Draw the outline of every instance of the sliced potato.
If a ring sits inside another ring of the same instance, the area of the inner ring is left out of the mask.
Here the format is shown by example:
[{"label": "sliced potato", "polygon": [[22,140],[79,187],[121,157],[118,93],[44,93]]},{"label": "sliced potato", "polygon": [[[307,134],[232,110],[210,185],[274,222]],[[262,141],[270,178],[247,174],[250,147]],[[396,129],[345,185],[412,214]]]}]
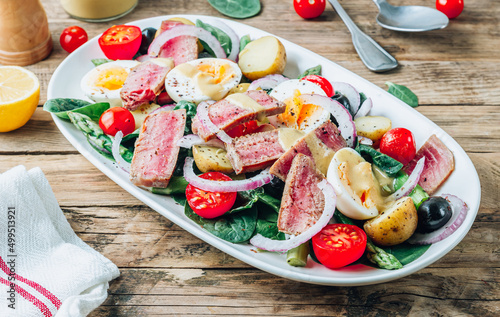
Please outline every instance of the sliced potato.
[{"label": "sliced potato", "polygon": [[406,196],[401,198],[380,214],[380,215],[365,222],[364,229],[367,234],[377,245],[386,246],[390,246],[399,244],[405,241],[413,234],[416,229],[418,221],[417,212],[413,200],[409,197]]},{"label": "sliced potato", "polygon": [[226,156],[227,152],[223,149],[215,147],[202,145],[194,145],[193,148],[193,156],[196,164],[199,170],[204,173],[206,172],[213,171],[222,172],[228,174],[234,171],[229,161]]},{"label": "sliced potato", "polygon": [[271,74],[282,74],[286,65],[286,52],[284,46],[278,39],[273,36],[265,36],[249,43],[245,47],[239,54],[239,59],[238,63],[243,74],[250,80],[255,80]]},{"label": "sliced potato", "polygon": [[145,104],[141,106],[137,109],[131,112],[134,117],[135,121],[135,129],[137,129],[141,127],[144,121],[148,114],[149,114],[160,107],[158,104],[153,103],[151,104]]},{"label": "sliced potato", "polygon": [[238,93],[243,93],[247,91],[250,85],[249,83],[241,83],[234,87],[229,90],[228,95]]},{"label": "sliced potato", "polygon": [[387,131],[391,129],[392,125],[391,121],[389,118],[381,116],[364,116],[358,118],[354,120],[356,128],[357,134],[370,139],[377,145],[382,137]]}]

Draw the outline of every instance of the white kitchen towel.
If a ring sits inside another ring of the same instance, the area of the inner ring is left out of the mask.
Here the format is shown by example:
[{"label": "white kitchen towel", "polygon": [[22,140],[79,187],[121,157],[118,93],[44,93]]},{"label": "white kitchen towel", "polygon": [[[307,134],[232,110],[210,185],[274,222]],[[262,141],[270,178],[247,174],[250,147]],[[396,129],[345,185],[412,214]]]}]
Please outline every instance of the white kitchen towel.
[{"label": "white kitchen towel", "polygon": [[43,172],[38,168],[27,171],[24,166],[17,166],[0,175],[0,316],[47,317],[85,316],[101,304],[107,297],[108,282],[120,275],[116,265],[78,238],[67,221]]}]

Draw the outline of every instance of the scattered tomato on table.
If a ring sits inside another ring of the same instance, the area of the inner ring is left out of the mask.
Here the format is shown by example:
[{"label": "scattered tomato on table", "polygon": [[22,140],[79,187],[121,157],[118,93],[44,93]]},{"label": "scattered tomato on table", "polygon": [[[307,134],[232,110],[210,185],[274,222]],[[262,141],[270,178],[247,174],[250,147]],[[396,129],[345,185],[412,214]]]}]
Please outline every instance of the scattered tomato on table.
[{"label": "scattered tomato on table", "polygon": [[293,4],[295,10],[298,15],[305,19],[310,19],[315,18],[319,16],[324,12],[326,5],[325,0],[294,0]]},{"label": "scattered tomato on table", "polygon": [[63,49],[69,53],[73,52],[75,50],[82,45],[88,41],[88,36],[85,30],[78,26],[71,26],[64,29],[60,36],[60,43]]},{"label": "scattered tomato on table", "polygon": [[102,34],[99,39],[98,42],[101,49],[107,58],[115,60],[121,59],[122,60],[128,60],[132,59],[139,49],[142,41],[142,32],[139,27],[130,25],[117,25],[111,27]]},{"label": "scattered tomato on table", "polygon": [[436,0],[436,9],[442,12],[450,19],[451,19],[455,18],[459,16],[463,10],[464,6],[464,1],[462,0]]},{"label": "scattered tomato on table", "polygon": [[112,107],[104,112],[101,116],[99,121],[99,125],[103,132],[114,137],[118,131],[122,131],[123,135],[131,134],[135,129],[135,119],[130,111],[124,108],[120,107]]}]

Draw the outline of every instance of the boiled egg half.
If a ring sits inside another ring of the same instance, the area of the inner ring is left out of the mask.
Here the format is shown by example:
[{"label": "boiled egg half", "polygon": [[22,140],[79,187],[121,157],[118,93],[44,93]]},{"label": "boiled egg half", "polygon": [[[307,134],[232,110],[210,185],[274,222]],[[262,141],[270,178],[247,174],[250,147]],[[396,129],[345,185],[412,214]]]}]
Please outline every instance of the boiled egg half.
[{"label": "boiled egg half", "polygon": [[351,148],[343,148],[335,153],[328,168],[327,175],[327,179],[332,185],[337,195],[337,209],[345,215],[353,219],[362,220],[373,218],[379,214],[385,207],[385,202],[384,198],[381,194],[380,186],[372,171],[371,164],[363,159],[363,158],[358,152]]},{"label": "boiled egg half", "polygon": [[326,97],[326,93],[317,85],[309,81],[296,79],[292,79],[283,82],[278,85],[271,91],[269,95],[286,104],[286,109],[284,113],[275,116],[269,117],[270,123],[277,127],[286,127],[298,129],[307,133],[313,130],[326,121],[330,119],[330,113],[317,105],[309,104],[305,104],[301,101],[297,97],[303,94],[317,94]]},{"label": "boiled egg half", "polygon": [[213,58],[203,58],[184,63],[177,66],[168,73],[165,82],[165,88],[170,97],[176,102],[184,100],[193,102],[197,104],[206,100],[221,100],[234,88],[238,85],[243,74],[237,64],[230,60]]},{"label": "boiled egg half", "polygon": [[81,88],[85,95],[87,97],[95,102],[109,102],[111,107],[122,106],[122,102],[120,96],[120,92],[126,79],[132,68],[140,64],[139,62],[130,60],[118,60],[99,65],[87,73],[81,80]]}]

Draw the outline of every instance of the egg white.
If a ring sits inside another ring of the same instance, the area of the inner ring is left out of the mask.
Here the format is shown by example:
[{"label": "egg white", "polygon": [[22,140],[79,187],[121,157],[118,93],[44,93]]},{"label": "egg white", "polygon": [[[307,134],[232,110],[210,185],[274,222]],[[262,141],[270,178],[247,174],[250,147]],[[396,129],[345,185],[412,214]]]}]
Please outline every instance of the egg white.
[{"label": "egg white", "polygon": [[[124,71],[128,76],[132,68],[140,64],[139,62],[131,60],[118,60],[99,65],[87,73],[81,80],[81,88],[87,98],[95,102],[109,102],[111,107],[122,106],[122,102],[120,96],[120,92],[124,83],[118,85],[119,81],[116,81],[118,88],[114,89],[109,89],[97,83],[99,82],[106,83],[107,79],[110,83],[114,80],[111,78],[104,79],[114,72],[120,72]],[[124,80],[126,77],[124,78],[119,78]]]},{"label": "egg white", "polygon": [[[242,73],[238,65],[232,61],[224,59],[210,58],[202,58],[178,65],[168,73],[165,82],[165,88],[170,97],[176,102],[183,100],[193,102],[197,104],[206,100],[219,100],[225,97],[231,89],[235,88],[239,84],[242,77]],[[210,67],[214,70],[217,70],[224,66],[227,72],[222,79],[208,72],[204,72],[199,68]],[[205,82],[204,87],[200,87],[199,81],[200,75],[211,80]],[[209,93],[208,90],[214,89],[214,93]],[[220,83],[215,83],[215,80],[220,80]]]}]

